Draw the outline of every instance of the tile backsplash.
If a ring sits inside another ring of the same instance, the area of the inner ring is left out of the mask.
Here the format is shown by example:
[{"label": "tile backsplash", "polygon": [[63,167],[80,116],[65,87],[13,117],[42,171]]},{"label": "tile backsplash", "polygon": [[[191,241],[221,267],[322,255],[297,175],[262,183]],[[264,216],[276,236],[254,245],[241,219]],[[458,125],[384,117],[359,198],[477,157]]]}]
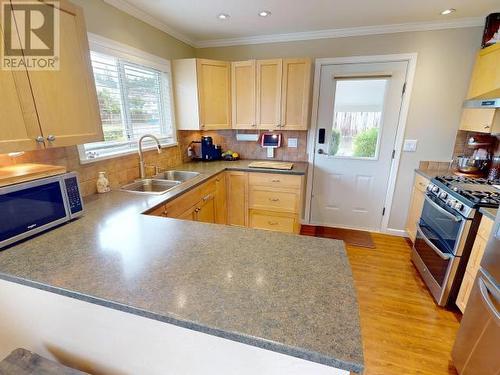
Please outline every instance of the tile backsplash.
[{"label": "tile backsplash", "polygon": [[[11,157],[6,154],[0,154],[0,167],[9,165],[25,163],[38,163],[65,166],[68,170],[78,172],[83,196],[87,196],[96,193],[96,180],[100,171],[106,172],[112,189],[116,189],[139,178],[139,158],[137,153],[81,165],[76,145],[45,150],[29,151],[18,157]],[[155,165],[163,169],[171,169],[188,160],[187,149],[191,141],[201,139],[202,133],[194,131],[178,131],[178,146],[168,147],[159,154],[154,150],[145,152],[146,165]],[[266,151],[257,142],[236,142],[236,131],[232,130],[221,131],[203,132],[203,135],[213,136],[215,144],[221,144],[224,150],[232,149],[240,154],[242,159],[266,159]],[[283,132],[283,140],[284,146],[276,150],[276,156],[273,160],[307,161],[306,145],[307,141],[307,132]],[[298,138],[298,148],[287,148],[287,138]],[[148,174],[153,173],[153,169],[146,169]]]},{"label": "tile backsplash", "polygon": [[[39,163],[64,166],[69,170],[78,172],[83,196],[87,196],[96,193],[96,183],[99,171],[106,171],[112,189],[116,189],[125,184],[139,178],[139,158],[137,153],[115,158],[93,162],[88,164],[80,164],[77,146],[71,146],[44,150],[33,151],[25,152],[23,156],[15,157],[10,157],[5,154],[0,154],[0,166],[4,166],[23,163]],[[164,169],[170,169],[178,165],[182,162],[179,146],[175,146],[164,149],[160,155],[155,150],[145,152],[145,160],[147,165],[156,165]],[[152,173],[151,169],[146,171]]]},{"label": "tile backsplash", "polygon": [[[220,130],[216,131],[206,131],[202,132],[196,131],[178,131],[179,143],[183,160],[188,162],[187,150],[191,141],[199,141],[202,136],[212,136],[214,144],[221,144],[223,151],[232,150],[239,153],[242,159],[267,159],[267,150],[261,147],[258,142],[237,141],[236,136],[238,133],[243,134],[250,133],[254,134],[260,131],[244,130]],[[284,131],[282,134],[282,147],[275,150],[275,156],[274,160],[299,161],[307,161],[307,131]],[[292,148],[288,147],[288,138],[296,138],[298,142],[297,148]]]}]

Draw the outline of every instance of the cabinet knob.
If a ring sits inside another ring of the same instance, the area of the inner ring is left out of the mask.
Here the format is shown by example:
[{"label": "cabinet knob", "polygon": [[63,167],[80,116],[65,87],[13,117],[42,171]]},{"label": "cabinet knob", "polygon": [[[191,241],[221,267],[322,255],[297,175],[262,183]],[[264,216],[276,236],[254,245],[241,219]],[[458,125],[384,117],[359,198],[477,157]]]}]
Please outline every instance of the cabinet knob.
[{"label": "cabinet knob", "polygon": [[56,137],[53,135],[48,135],[47,137],[47,141],[52,142],[56,140]]},{"label": "cabinet knob", "polygon": [[38,143],[44,143],[44,139],[45,140],[43,136],[39,136],[35,138],[35,141]]}]

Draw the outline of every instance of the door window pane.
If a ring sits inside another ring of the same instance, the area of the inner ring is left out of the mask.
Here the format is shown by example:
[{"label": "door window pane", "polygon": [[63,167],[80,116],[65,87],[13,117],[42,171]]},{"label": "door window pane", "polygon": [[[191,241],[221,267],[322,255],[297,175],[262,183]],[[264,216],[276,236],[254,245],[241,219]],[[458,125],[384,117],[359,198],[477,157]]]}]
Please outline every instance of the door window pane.
[{"label": "door window pane", "polygon": [[355,158],[376,158],[378,154],[379,137],[381,132],[382,118],[387,80],[379,78],[373,79],[355,79],[337,79],[335,94],[334,113],[331,136],[328,153],[332,156]]}]

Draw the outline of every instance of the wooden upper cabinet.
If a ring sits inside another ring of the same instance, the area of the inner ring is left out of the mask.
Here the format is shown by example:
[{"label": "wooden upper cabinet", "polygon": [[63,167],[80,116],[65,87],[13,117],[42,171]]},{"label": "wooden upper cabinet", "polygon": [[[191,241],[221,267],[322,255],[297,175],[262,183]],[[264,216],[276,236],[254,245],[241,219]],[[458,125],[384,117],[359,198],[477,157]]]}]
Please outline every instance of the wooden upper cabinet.
[{"label": "wooden upper cabinet", "polygon": [[174,99],[176,112],[176,125],[178,130],[210,130],[231,128],[231,66],[229,62],[193,58],[176,60],[172,61],[173,73]]},{"label": "wooden upper cabinet", "polygon": [[483,49],[478,52],[469,88],[468,98],[485,98],[500,97],[500,43],[498,43]]},{"label": "wooden upper cabinet", "polygon": [[[93,74],[91,66],[88,42],[82,9],[64,0],[58,2],[59,18],[60,22],[59,69],[50,71],[46,70],[0,71],[0,113],[1,119],[0,152],[33,150],[39,148],[65,146],[103,140],[102,128]],[[41,6],[53,6],[42,2]],[[14,18],[16,22],[20,22],[19,18]]]},{"label": "wooden upper cabinet", "polygon": [[[0,153],[5,153],[17,151],[26,151],[44,147],[42,138],[40,143],[35,140],[41,136],[41,130],[38,123],[33,98],[31,94],[27,73],[26,71],[12,71],[0,69]],[[0,42],[4,44],[4,36],[1,23],[0,26]]]},{"label": "wooden upper cabinet", "polygon": [[256,128],[256,65],[255,60],[232,62],[231,67],[232,97],[232,129],[249,129]]},{"label": "wooden upper cabinet", "polygon": [[281,119],[281,124],[280,128],[283,130],[307,130],[308,126],[309,112],[309,104],[311,81],[311,59],[283,59],[283,66],[282,89]]},{"label": "wooden upper cabinet", "polygon": [[82,9],[66,1],[59,1],[60,35],[60,69],[52,71],[39,71],[29,70],[28,73],[42,132],[48,147],[59,147],[103,140],[102,128],[93,74],[90,59],[89,47]]},{"label": "wooden upper cabinet", "polygon": [[218,61],[203,59],[197,59],[198,89],[200,120],[200,126],[202,130],[224,129],[231,128],[231,78],[230,63],[222,61]]},{"label": "wooden upper cabinet", "polygon": [[257,127],[261,129],[266,129],[271,130],[276,129],[280,129],[281,119],[281,103],[282,81],[282,59],[273,59],[269,60],[258,60],[256,69],[257,71],[257,103],[256,107]]},{"label": "wooden upper cabinet", "polygon": [[462,110],[462,114],[460,126],[460,130],[472,131],[476,132],[489,133],[500,133],[500,111],[494,109],[488,108],[466,108]]}]

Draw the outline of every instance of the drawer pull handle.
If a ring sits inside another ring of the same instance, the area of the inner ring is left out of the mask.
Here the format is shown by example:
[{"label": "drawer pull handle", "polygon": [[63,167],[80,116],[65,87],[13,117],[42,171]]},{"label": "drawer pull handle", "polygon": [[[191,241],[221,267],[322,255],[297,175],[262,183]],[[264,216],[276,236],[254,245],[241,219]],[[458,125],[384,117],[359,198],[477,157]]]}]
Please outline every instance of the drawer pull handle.
[{"label": "drawer pull handle", "polygon": [[276,183],[281,181],[278,179],[273,179],[272,182],[276,182]]},{"label": "drawer pull handle", "polygon": [[269,221],[268,224],[272,226],[278,225],[279,223],[275,221]]},{"label": "drawer pull handle", "polygon": [[277,202],[281,199],[277,198],[269,198],[269,201],[273,202]]},{"label": "drawer pull handle", "polygon": [[210,194],[208,195],[204,197],[203,196],[203,201],[205,201],[205,202],[211,199],[212,197],[212,195]]}]

